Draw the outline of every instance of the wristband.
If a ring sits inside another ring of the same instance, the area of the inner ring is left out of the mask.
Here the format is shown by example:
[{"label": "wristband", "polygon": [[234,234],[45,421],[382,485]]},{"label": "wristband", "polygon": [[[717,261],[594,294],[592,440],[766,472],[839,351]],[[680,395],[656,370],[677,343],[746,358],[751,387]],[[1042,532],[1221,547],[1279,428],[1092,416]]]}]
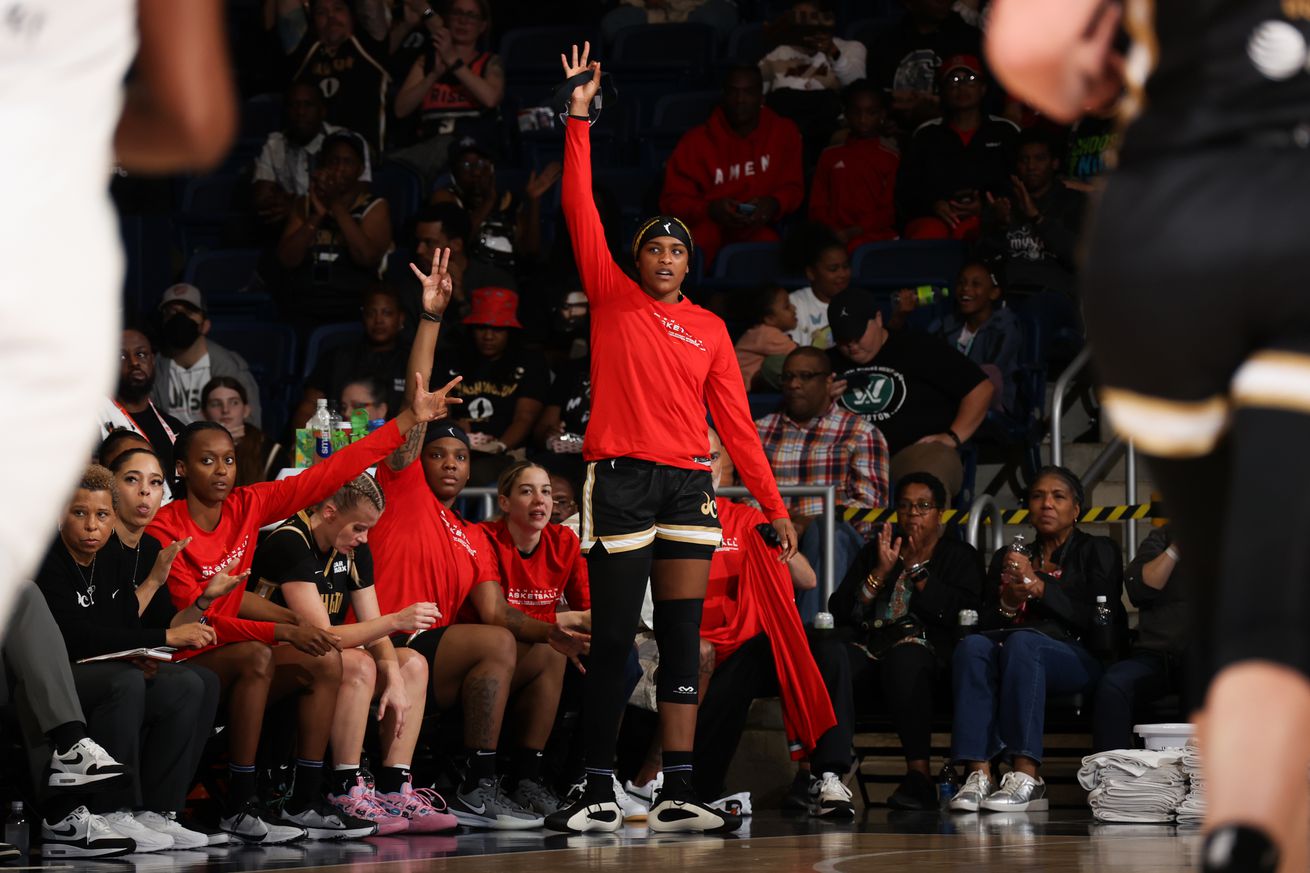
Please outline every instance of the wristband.
[{"label": "wristband", "polygon": [[424,311],[419,314],[421,319],[435,323],[441,323],[443,319],[442,314],[435,314]]},{"label": "wristband", "polygon": [[570,112],[567,117],[577,120],[590,122],[590,116],[586,115],[577,115]]},{"label": "wristband", "polygon": [[959,436],[952,429],[948,429],[944,432],[953,440],[957,449],[962,448],[962,442]]},{"label": "wristband", "polygon": [[1173,545],[1171,545],[1165,549],[1165,554],[1169,556],[1173,561],[1177,562],[1179,559],[1179,554],[1177,548]]}]

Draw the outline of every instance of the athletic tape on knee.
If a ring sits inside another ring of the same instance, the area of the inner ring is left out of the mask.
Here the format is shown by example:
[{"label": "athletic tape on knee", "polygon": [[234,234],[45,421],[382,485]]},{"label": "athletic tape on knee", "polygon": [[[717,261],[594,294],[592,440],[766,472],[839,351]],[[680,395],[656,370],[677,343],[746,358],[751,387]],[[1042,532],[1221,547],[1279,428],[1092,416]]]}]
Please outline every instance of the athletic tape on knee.
[{"label": "athletic tape on knee", "polygon": [[657,701],[694,704],[698,702],[699,634],[703,603],[701,599],[683,599],[681,600],[655,601],[654,606],[655,633],[660,659],[657,680]]}]

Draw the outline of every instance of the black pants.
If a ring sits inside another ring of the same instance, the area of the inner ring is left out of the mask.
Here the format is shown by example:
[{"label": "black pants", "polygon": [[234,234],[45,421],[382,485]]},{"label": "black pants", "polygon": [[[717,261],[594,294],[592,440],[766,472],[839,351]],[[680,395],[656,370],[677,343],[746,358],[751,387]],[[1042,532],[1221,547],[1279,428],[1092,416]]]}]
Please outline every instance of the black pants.
[{"label": "black pants", "polygon": [[[716,666],[698,714],[695,748],[695,788],[702,800],[723,796],[726,776],[744,729],[752,701],[758,698],[776,696],[781,692],[770,641],[764,633],[750,639],[721,664]],[[832,638],[810,636],[810,648],[832,701],[837,724],[820,737],[812,757],[813,772],[836,772],[842,774],[849,768],[853,740],[854,708],[851,692],[850,665],[844,651],[846,645]]]},{"label": "black pants", "polygon": [[1097,687],[1093,711],[1093,750],[1098,752],[1115,749],[1130,749],[1135,747],[1133,725],[1139,721],[1137,714],[1141,707],[1154,701],[1179,688],[1182,671],[1180,660],[1162,652],[1136,650],[1128,657],[1109,666],[1102,675]]},{"label": "black pants", "polygon": [[[860,713],[885,711],[890,717],[900,740],[907,761],[930,759],[931,753],[931,730],[935,685],[943,671],[932,652],[924,646],[913,644],[894,646],[877,661],[870,660],[864,651],[852,645],[845,646],[851,667],[856,707]],[[875,705],[875,701],[881,701],[885,710]]]},{"label": "black pants", "polygon": [[97,811],[111,811],[116,808],[143,809],[159,812],[178,811],[182,808],[212,724],[219,697],[219,678],[206,668],[162,663],[152,680],[134,665],[118,662],[103,662],[73,666],[73,676],[87,721],[89,735],[135,775],[132,785],[96,796]]}]

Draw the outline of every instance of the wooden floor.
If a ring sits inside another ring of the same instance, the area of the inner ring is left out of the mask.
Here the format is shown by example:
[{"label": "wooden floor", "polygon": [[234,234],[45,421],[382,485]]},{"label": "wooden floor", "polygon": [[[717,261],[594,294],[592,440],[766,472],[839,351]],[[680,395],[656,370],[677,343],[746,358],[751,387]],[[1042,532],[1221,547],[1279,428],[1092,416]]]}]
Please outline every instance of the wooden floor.
[{"label": "wooden floor", "polygon": [[499,873],[574,873],[601,869],[629,873],[874,873],[886,871],[985,873],[1021,873],[1025,871],[1131,871],[1135,873],[1194,870],[1199,837],[1168,826],[1096,825],[1084,811],[1036,813],[1027,816],[899,814],[873,809],[852,824],[817,823],[803,816],[762,813],[750,820],[750,833],[725,837],[651,835],[644,827],[630,827],[616,835],[568,836],[546,832],[468,833],[447,837],[387,837],[349,843],[162,853],[113,861],[65,863],[36,869],[61,869],[89,873],[239,873],[243,871],[295,871],[299,873],[430,873],[434,871],[495,871]]}]

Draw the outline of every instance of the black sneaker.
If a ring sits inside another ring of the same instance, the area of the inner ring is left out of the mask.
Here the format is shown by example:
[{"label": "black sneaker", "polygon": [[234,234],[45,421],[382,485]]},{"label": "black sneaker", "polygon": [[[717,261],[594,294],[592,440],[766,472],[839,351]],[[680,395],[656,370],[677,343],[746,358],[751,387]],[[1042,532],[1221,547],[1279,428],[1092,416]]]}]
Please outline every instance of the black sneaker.
[{"label": "black sneaker", "polygon": [[1280,858],[1278,848],[1263,831],[1247,826],[1229,824],[1219,827],[1207,835],[1202,851],[1202,861],[1201,870],[1205,873],[1236,873],[1240,871],[1255,873],[1274,873],[1278,866]]},{"label": "black sneaker", "polygon": [[912,811],[934,811],[938,809],[939,802],[935,785],[927,775],[917,771],[909,771],[893,793],[888,797],[887,804],[892,809]]},{"label": "black sneaker", "polygon": [[551,830],[568,833],[580,833],[593,832],[612,833],[621,829],[624,822],[624,812],[615,798],[589,803],[584,796],[566,807],[561,809],[545,818],[545,827]]},{"label": "black sneaker", "polygon": [[660,794],[648,813],[647,826],[650,831],[666,833],[681,832],[710,833],[728,833],[738,830],[743,822],[741,817],[706,805],[694,800],[683,800],[667,799]]},{"label": "black sneaker", "polygon": [[807,812],[809,808],[809,789],[812,776],[810,770],[798,770],[789,788],[782,801],[781,807],[783,811],[792,812]]},{"label": "black sneaker", "polygon": [[374,835],[378,829],[375,823],[349,815],[333,806],[324,798],[317,798],[308,802],[300,801],[294,797],[287,799],[282,809],[280,819],[283,823],[302,828],[310,840],[341,839],[358,839]]},{"label": "black sneaker", "polygon": [[98,790],[127,778],[128,768],[114,759],[106,750],[89,737],[85,737],[70,747],[68,752],[52,754],[47,786],[57,789],[77,789],[92,785]]},{"label": "black sneaker", "polygon": [[79,806],[58,822],[51,823],[41,819],[42,858],[60,858],[64,857],[85,858],[110,857],[125,855],[136,851],[135,841],[116,832],[102,816],[91,814],[86,806]]}]

